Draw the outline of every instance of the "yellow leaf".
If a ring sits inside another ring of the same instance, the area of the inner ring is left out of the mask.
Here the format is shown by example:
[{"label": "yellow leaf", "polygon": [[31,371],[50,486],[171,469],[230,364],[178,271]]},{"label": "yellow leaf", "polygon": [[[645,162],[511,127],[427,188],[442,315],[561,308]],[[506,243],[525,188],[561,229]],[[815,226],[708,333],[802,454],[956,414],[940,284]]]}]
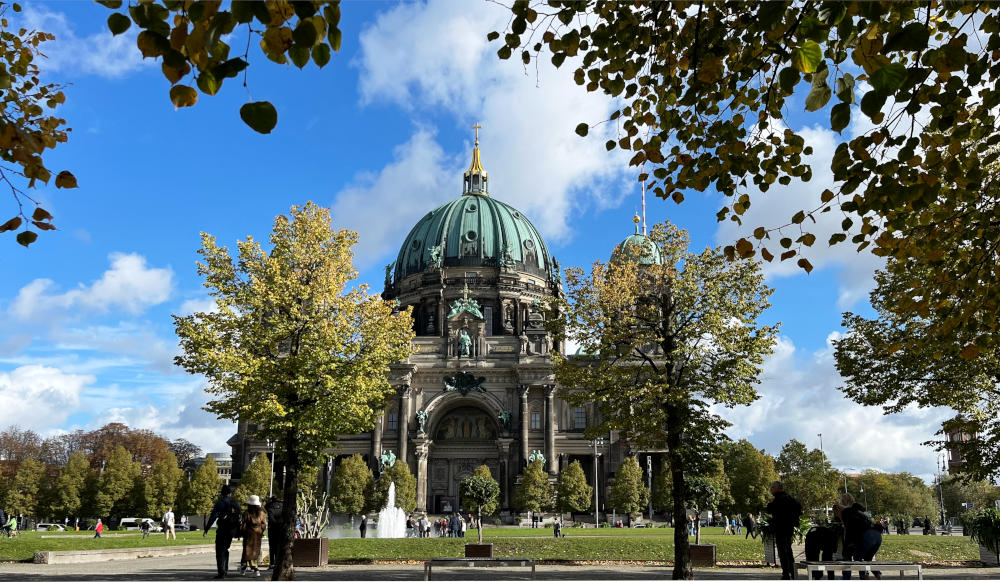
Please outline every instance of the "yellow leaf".
[{"label": "yellow leaf", "polygon": [[171,88],[169,95],[172,103],[175,105],[175,109],[183,107],[188,107],[192,106],[196,103],[198,98],[197,91],[190,86],[182,85],[176,85]]}]

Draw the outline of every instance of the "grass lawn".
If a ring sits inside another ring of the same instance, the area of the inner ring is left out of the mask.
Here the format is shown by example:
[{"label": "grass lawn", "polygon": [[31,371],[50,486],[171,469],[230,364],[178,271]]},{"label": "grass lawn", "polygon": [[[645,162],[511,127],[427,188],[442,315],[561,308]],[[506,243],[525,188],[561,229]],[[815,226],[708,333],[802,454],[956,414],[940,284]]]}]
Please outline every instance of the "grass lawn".
[{"label": "grass lawn", "polygon": [[[13,538],[0,537],[0,561],[21,561],[33,559],[35,551],[83,550],[161,546],[192,545],[214,543],[214,531],[204,538],[201,532],[179,532],[176,540],[165,540],[164,535],[152,533],[144,540],[139,532],[109,532],[100,539],[95,539],[92,532],[45,532],[23,531],[19,535]],[[57,535],[69,537],[48,537]]]},{"label": "grass lawn", "polygon": [[[484,533],[484,542],[494,543],[494,554],[498,557],[531,557],[542,560],[673,561],[673,528],[630,529],[608,528],[587,529],[565,528],[566,538],[555,539],[550,528],[487,528]],[[421,560],[438,557],[463,555],[464,543],[477,543],[475,531],[470,531],[464,539],[435,538],[425,539],[330,539],[329,554],[331,560],[385,560],[402,559]],[[877,558],[887,560],[929,562],[977,560],[978,556],[977,546],[966,537],[886,536]],[[701,542],[715,544],[719,562],[763,562],[763,547],[761,541],[732,535],[721,535],[722,528],[704,528]]]}]

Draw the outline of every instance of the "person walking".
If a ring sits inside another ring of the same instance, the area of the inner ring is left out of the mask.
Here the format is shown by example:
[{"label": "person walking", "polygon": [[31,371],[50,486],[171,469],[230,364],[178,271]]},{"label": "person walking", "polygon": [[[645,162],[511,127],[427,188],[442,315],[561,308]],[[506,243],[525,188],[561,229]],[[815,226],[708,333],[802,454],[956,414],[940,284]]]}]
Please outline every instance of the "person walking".
[{"label": "person walking", "polygon": [[783,490],[783,483],[776,480],[771,486],[770,490],[774,498],[767,506],[767,512],[772,516],[771,524],[779,560],[781,564],[782,572],[781,579],[795,579],[794,561],[791,547],[793,534],[798,527],[800,518],[802,514],[802,508],[800,503]]},{"label": "person walking", "polygon": [[[99,517],[95,526],[95,534],[94,538],[101,538],[104,527],[102,522]],[[13,515],[10,519],[14,520]],[[16,528],[16,520],[15,522],[15,530]]]},{"label": "person walking", "polygon": [[176,540],[175,523],[175,516],[172,510],[172,507],[168,507],[166,512],[162,518],[163,528],[165,535],[165,539],[169,540],[172,533],[174,541]]},{"label": "person walking", "polygon": [[752,536],[756,539],[756,534],[755,530],[756,524],[753,518],[752,514],[749,514],[743,518],[743,525],[746,530],[745,540]]},{"label": "person walking", "polygon": [[282,518],[283,502],[275,496],[271,496],[265,506],[268,526],[267,533],[269,544],[269,556],[268,569],[274,569],[276,566],[275,562],[276,548],[284,544],[287,536]]},{"label": "person walking", "polygon": [[217,575],[214,579],[223,579],[228,575],[229,565],[229,553],[233,538],[239,533],[240,521],[240,511],[239,504],[230,497],[231,491],[229,485],[223,485],[220,492],[220,496],[214,505],[208,520],[205,525],[203,536],[207,536],[209,530],[217,521],[218,523],[215,540],[215,549],[217,568]]},{"label": "person walking", "polygon": [[553,530],[555,538],[561,538],[561,526],[560,522],[557,517],[553,522]]},{"label": "person walking", "polygon": [[362,539],[366,537],[367,527],[367,523],[368,519],[367,515],[362,515],[359,529],[360,533],[360,536]]},{"label": "person walking", "polygon": [[[854,497],[849,492],[840,496],[840,518],[844,525],[844,550],[845,555],[856,561],[873,561],[874,557],[882,543],[882,533],[880,528],[876,527],[866,512],[866,508],[855,501]],[[881,571],[871,571],[876,579],[881,579]],[[858,576],[862,579],[867,579],[867,572],[860,572]],[[844,572],[844,578],[850,578],[850,572]]]},{"label": "person walking", "polygon": [[262,508],[259,496],[255,495],[250,495],[247,501],[247,506],[242,516],[240,530],[243,540],[243,547],[240,565],[240,571],[242,576],[248,569],[253,571],[255,576],[260,576],[259,562],[261,553],[263,532],[267,527],[267,517],[265,512]]},{"label": "person walking", "polygon": [[732,534],[733,532],[730,519],[723,514],[722,519],[724,527],[723,535],[728,534]]}]

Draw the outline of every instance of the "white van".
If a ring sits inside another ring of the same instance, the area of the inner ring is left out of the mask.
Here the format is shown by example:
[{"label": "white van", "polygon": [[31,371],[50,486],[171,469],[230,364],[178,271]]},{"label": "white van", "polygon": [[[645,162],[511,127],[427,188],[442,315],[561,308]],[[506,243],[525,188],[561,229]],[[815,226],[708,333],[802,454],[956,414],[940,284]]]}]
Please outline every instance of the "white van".
[{"label": "white van", "polygon": [[145,522],[149,523],[149,528],[151,532],[162,532],[162,528],[159,523],[151,518],[147,518],[125,517],[119,523],[119,528],[124,527],[126,531],[139,531],[141,522]]}]

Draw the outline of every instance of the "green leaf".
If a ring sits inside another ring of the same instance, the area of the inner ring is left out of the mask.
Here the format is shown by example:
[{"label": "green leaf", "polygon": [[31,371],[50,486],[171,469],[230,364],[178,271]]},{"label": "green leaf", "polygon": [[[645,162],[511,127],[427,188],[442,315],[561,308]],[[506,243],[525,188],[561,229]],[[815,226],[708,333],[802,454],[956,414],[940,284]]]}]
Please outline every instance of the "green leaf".
[{"label": "green leaf", "polygon": [[791,59],[792,65],[798,70],[803,73],[812,73],[816,71],[822,61],[822,50],[819,44],[813,40],[808,40],[801,45],[796,47],[792,50]]},{"label": "green leaf", "polygon": [[861,111],[870,118],[873,118],[879,114],[888,96],[875,90],[871,90],[862,97],[860,105]]},{"label": "green leaf", "polygon": [[341,47],[342,39],[342,33],[340,29],[331,23],[330,28],[327,35],[328,42],[331,48],[335,51],[339,51]]},{"label": "green leaf", "polygon": [[0,72],[0,89],[7,89],[11,87],[11,76],[5,71]]},{"label": "green leaf", "polygon": [[331,55],[331,50],[329,46],[325,44],[320,44],[312,48],[312,60],[321,68],[330,62]]},{"label": "green leaf", "polygon": [[836,93],[839,99],[845,103],[851,104],[855,104],[855,97],[854,93],[855,81],[854,77],[850,73],[846,73],[841,77],[837,78],[836,83],[837,88]]},{"label": "green leaf", "polygon": [[[319,35],[312,20],[307,19],[300,20],[292,34],[294,40],[296,44],[308,49],[314,46],[319,40]],[[294,57],[292,62],[295,62]]]},{"label": "green leaf", "polygon": [[807,111],[817,111],[826,105],[832,97],[832,91],[824,79],[819,85],[814,81],[812,87],[805,101],[805,107]]},{"label": "green leaf", "polygon": [[19,217],[15,217],[0,225],[0,233],[9,231],[17,229],[21,224],[23,220]]},{"label": "green leaf", "polygon": [[906,67],[902,63],[894,62],[882,67],[873,73],[871,77],[871,85],[877,91],[884,94],[891,94],[898,90],[903,84],[906,79],[907,73]]},{"label": "green leaf", "polygon": [[231,7],[232,14],[237,23],[248,23],[252,21],[254,16],[254,4],[258,3],[259,0],[233,0]]},{"label": "green leaf", "polygon": [[221,85],[221,83],[211,71],[202,71],[197,78],[197,85],[202,92],[209,95],[216,95]]},{"label": "green leaf", "polygon": [[30,231],[22,231],[17,235],[16,240],[18,243],[27,248],[28,246],[36,241],[38,236],[36,232]]},{"label": "green leaf", "polygon": [[847,5],[843,2],[838,0],[836,1],[829,1],[823,2],[818,12],[818,17],[821,22],[830,26],[834,26],[840,23],[846,14],[847,10]]},{"label": "green leaf", "polygon": [[575,127],[575,132],[582,137],[587,136],[589,131],[589,126],[585,123],[580,123]]},{"label": "green leaf", "polygon": [[302,69],[309,62],[311,54],[310,49],[306,46],[296,44],[288,49],[288,55],[293,63],[299,68]]},{"label": "green leaf", "polygon": [[831,108],[831,129],[839,133],[850,124],[850,105],[846,103],[838,103]]},{"label": "green leaf", "polygon": [[129,29],[132,23],[131,19],[123,14],[116,12],[110,15],[107,20],[107,24],[109,29],[115,36],[123,33]]},{"label": "green leaf", "polygon": [[789,94],[793,92],[795,86],[800,80],[800,73],[793,67],[789,66],[781,70],[778,77],[780,86],[783,92]]},{"label": "green leaf", "polygon": [[192,87],[185,85],[176,85],[170,89],[169,93],[171,101],[174,104],[175,108],[188,107],[195,105],[198,97],[197,91]]},{"label": "green leaf", "polygon": [[277,121],[277,113],[275,108],[270,102],[264,101],[245,103],[240,110],[240,116],[246,124],[259,133],[266,134],[270,133],[276,125]]},{"label": "green leaf", "polygon": [[928,47],[930,35],[930,31],[925,25],[918,22],[911,22],[907,26],[900,30],[895,31],[889,35],[882,52],[886,53],[897,51],[918,51]]}]

